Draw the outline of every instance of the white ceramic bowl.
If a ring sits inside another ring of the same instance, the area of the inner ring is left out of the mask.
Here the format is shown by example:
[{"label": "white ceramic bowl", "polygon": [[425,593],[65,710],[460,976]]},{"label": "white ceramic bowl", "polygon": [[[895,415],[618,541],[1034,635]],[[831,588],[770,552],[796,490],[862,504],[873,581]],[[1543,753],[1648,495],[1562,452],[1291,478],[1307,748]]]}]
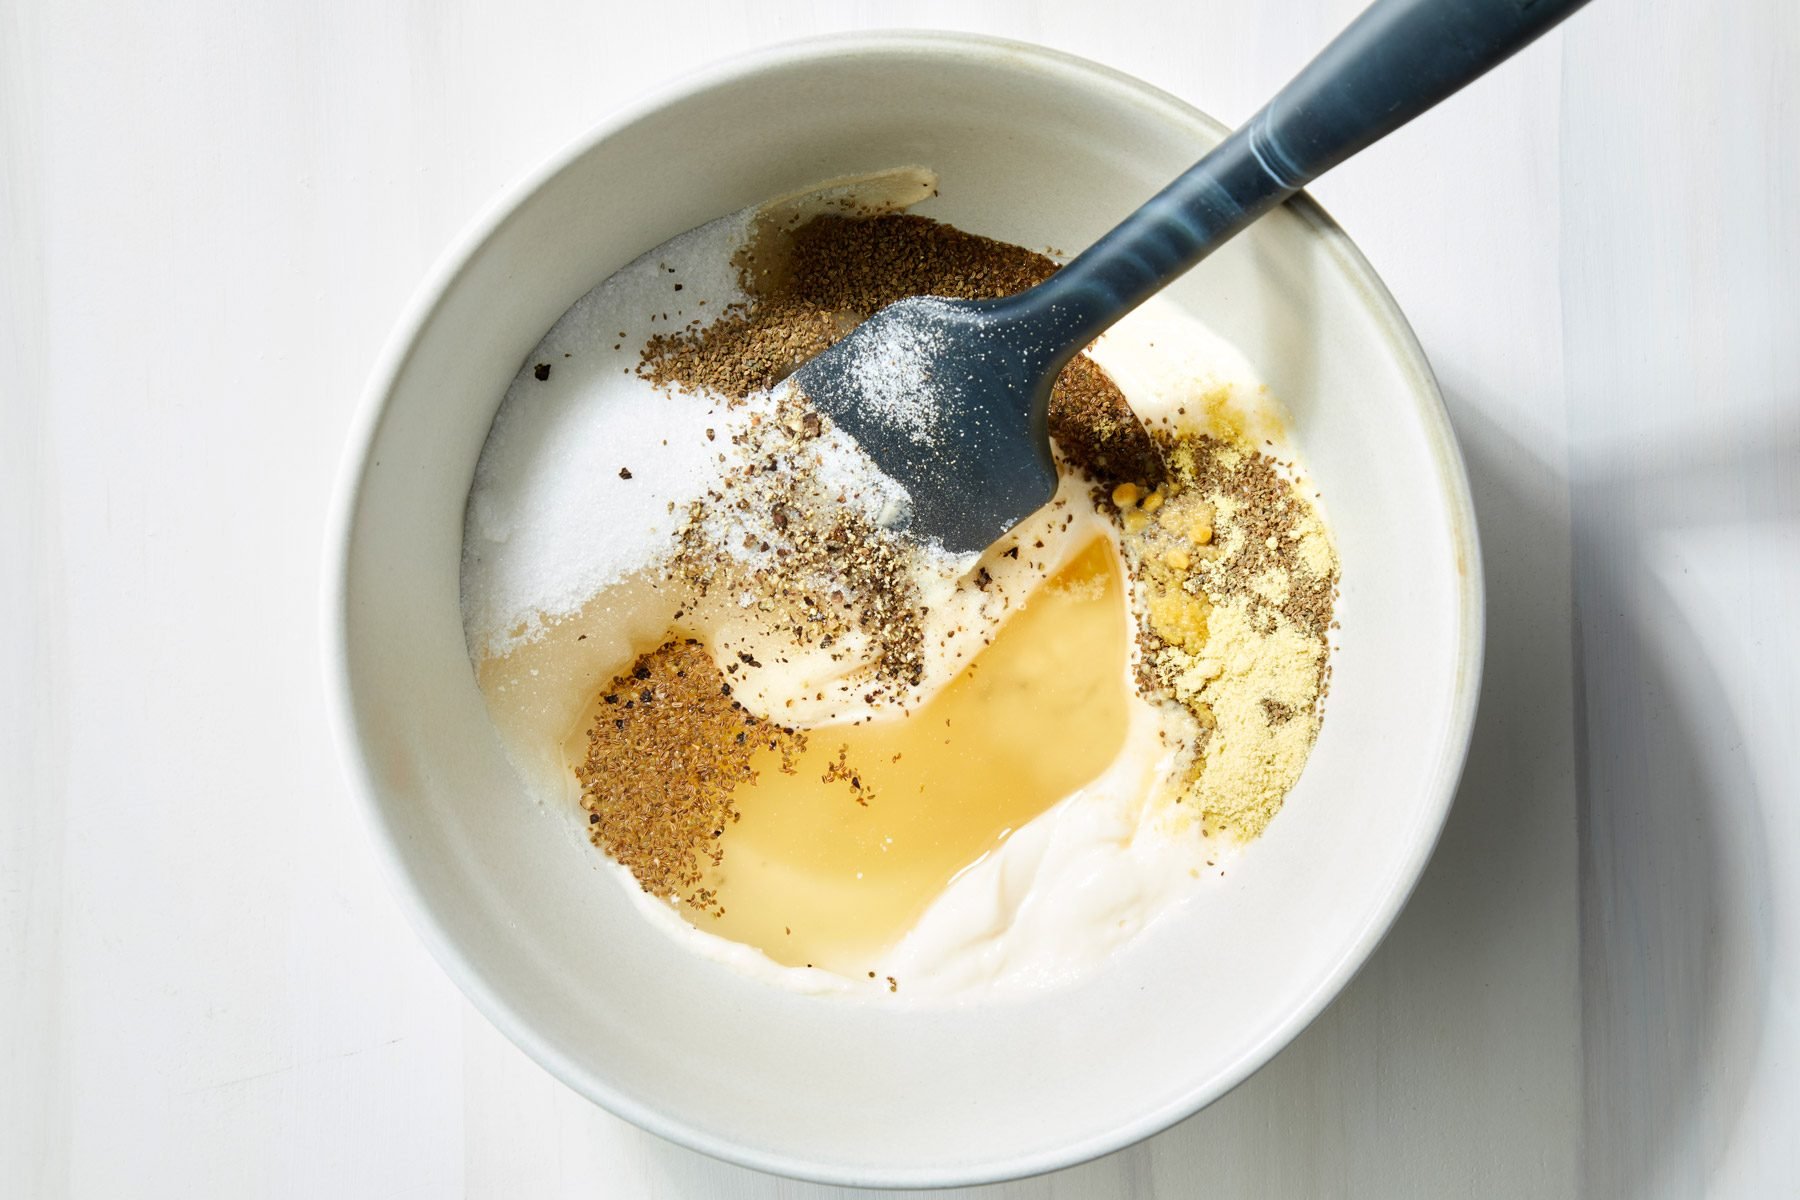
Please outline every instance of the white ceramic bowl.
[{"label": "white ceramic bowl", "polygon": [[821,180],[916,162],[940,171],[942,197],[922,210],[968,229],[1032,246],[1083,247],[1222,137],[1222,127],[1169,95],[1093,64],[1030,46],[958,36],[904,34],[811,41],[758,53],[691,78],[608,121],[504,196],[447,257],[408,309],[375,372],[352,435],[327,548],[326,653],[335,726],[373,835],[411,920],[449,974],[501,1030],[572,1088],[649,1130],[722,1158],[793,1176],[860,1185],[961,1185],[1047,1171],[1122,1147],[1197,1111],[1265,1063],[1327,1004],[1371,953],[1418,878],[1446,814],[1462,762],[1476,698],[1482,615],[1474,525],[1458,452],[1427,364],[1387,292],[1345,236],[1306,199],[1266,219],[1180,282],[1173,295],[1248,353],[1291,412],[1296,441],[1322,488],[1343,558],[1342,635],[1322,737],[1286,809],[1214,890],[1152,926],[1089,983],[1002,1005],[927,1010],[788,995],[694,956],[645,922],[598,863],[571,814],[540,810],[522,796],[478,695],[458,615],[458,566],[466,491],[493,414],[520,361],[572,301],[638,254],[706,220]]}]

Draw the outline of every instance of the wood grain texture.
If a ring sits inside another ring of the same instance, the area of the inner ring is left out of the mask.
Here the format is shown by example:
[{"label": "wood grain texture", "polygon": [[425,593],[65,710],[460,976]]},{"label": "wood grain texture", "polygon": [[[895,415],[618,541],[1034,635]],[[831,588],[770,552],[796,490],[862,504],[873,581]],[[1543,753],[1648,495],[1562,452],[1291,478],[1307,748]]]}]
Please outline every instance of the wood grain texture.
[{"label": "wood grain texture", "polygon": [[[708,59],[783,38],[905,21],[1038,40],[1133,72],[1228,120],[1240,120],[1356,11],[1357,0],[1206,1],[1098,13],[1075,0],[818,4],[416,3],[114,6],[88,0],[23,0],[0,7],[0,670],[0,1196],[822,1197],[842,1194],[727,1167],[644,1135],[574,1097],[477,1018],[410,935],[378,879],[325,734],[314,632],[324,503],[356,395],[392,320],[437,253],[498,189],[623,101]],[[1268,1068],[1210,1110],[1142,1146],[1055,1176],[984,1190],[986,1197],[1372,1196],[1767,1196],[1800,1194],[1792,1115],[1800,1100],[1800,695],[1793,599],[1800,585],[1800,6],[1775,0],[1721,6],[1602,0],[1572,26],[1314,189],[1389,281],[1438,370],[1471,467],[1491,588],[1488,671],[1470,767],[1439,853],[1394,933],[1340,1000]]]}]

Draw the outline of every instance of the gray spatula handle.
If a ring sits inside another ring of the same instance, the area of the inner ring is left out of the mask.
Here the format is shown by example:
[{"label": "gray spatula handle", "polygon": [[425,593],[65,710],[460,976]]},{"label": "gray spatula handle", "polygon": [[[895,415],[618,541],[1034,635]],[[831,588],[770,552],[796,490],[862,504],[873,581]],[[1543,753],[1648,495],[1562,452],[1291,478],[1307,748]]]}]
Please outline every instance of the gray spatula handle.
[{"label": "gray spatula handle", "polygon": [[1072,353],[1244,227],[1327,170],[1401,126],[1491,70],[1581,7],[1587,0],[1377,0],[1259,112],[1217,148],[1049,280],[1022,297],[1048,339]]}]

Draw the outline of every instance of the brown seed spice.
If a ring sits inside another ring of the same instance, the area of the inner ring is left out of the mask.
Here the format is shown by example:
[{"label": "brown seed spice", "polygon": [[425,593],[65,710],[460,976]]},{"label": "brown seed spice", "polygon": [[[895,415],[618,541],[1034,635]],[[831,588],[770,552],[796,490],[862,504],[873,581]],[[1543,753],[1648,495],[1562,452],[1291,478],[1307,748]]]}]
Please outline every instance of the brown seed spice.
[{"label": "brown seed spice", "polygon": [[[929,295],[960,299],[994,298],[1017,293],[1051,276],[1058,265],[1046,256],[913,215],[891,214],[863,219],[819,216],[797,229],[751,242],[739,259],[740,283],[753,298],[751,304],[734,306],[711,323],[652,337],[645,347],[638,373],[655,382],[740,399],[770,388],[885,305],[907,297]],[[1050,430],[1065,458],[1097,479],[1156,483],[1161,474],[1159,451],[1111,381],[1087,355],[1078,355],[1058,380],[1050,406]]]},{"label": "brown seed spice", "polygon": [[707,867],[721,862],[720,838],[738,816],[732,800],[735,788],[755,781],[751,758],[765,747],[778,753],[784,771],[805,745],[805,736],[752,715],[730,696],[730,688],[708,651],[695,640],[681,638],[642,656],[630,672],[613,680],[596,707],[585,759],[575,768],[592,841],[631,871],[646,892],[718,912],[717,896],[701,884]]}]

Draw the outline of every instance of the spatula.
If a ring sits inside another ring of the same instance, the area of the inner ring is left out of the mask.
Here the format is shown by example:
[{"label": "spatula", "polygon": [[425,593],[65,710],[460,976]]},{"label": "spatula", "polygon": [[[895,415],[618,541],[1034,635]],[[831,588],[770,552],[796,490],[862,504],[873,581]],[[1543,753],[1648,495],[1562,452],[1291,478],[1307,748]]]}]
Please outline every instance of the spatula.
[{"label": "spatula", "polygon": [[1047,421],[1052,384],[1068,361],[1116,321],[1316,177],[1479,78],[1581,7],[1587,0],[1377,0],[1256,115],[1180,177],[1045,282],[1007,299],[975,301],[916,298],[889,305],[794,374],[798,387],[912,495],[908,533],[958,553],[983,549],[1052,498],[1058,484]]}]

